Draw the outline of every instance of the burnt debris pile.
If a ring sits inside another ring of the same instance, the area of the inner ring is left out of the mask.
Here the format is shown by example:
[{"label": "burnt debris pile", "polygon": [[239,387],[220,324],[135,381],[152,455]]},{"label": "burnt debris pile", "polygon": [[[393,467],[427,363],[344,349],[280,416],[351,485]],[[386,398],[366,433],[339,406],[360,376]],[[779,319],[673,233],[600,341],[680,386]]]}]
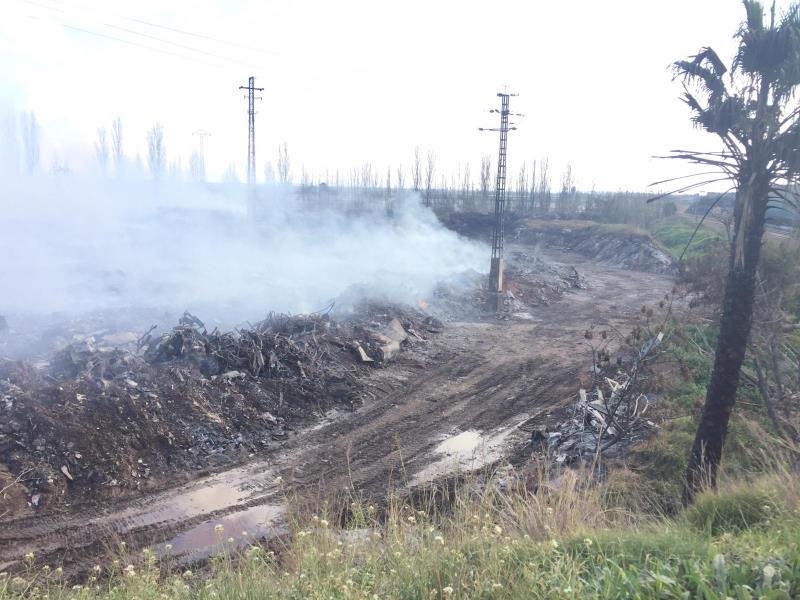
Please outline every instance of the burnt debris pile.
[{"label": "burnt debris pile", "polygon": [[35,368],[26,362],[0,360],[0,479],[18,479],[26,491],[27,510],[37,507],[57,508],[75,500],[124,495],[127,491],[166,485],[179,473],[192,473],[242,460],[285,440],[295,428],[332,408],[353,409],[370,397],[368,371],[398,357],[406,348],[422,343],[443,326],[436,320],[414,309],[367,304],[342,319],[326,314],[291,316],[274,314],[254,325],[225,332],[208,331],[201,320],[187,312],[173,329],[160,334],[154,328],[124,347],[107,346],[91,337],[71,344],[54,354],[46,364]]},{"label": "burnt debris pile", "polygon": [[626,449],[649,437],[658,426],[647,415],[653,396],[646,393],[647,367],[658,355],[665,335],[660,330],[651,336],[625,360],[621,360],[613,367],[608,359],[592,366],[595,378],[591,389],[580,389],[577,400],[554,429],[536,425],[536,418],[521,427],[532,433],[531,444],[535,452],[559,465],[575,465],[584,466],[595,463],[600,457],[615,458],[623,456]]},{"label": "burnt debris pile", "polygon": [[567,292],[573,290],[585,289],[587,285],[585,278],[571,265],[553,263],[544,259],[536,252],[528,252],[517,250],[509,254],[505,273],[507,284],[505,305],[517,301],[529,306],[546,305],[558,300]]}]

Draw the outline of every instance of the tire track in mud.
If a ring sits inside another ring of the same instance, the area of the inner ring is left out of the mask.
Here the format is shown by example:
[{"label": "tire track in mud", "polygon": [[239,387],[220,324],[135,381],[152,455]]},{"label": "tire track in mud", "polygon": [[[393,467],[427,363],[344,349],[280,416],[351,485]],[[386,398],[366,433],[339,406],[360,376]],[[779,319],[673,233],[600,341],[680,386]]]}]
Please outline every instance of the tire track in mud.
[{"label": "tire track in mud", "polygon": [[558,303],[529,309],[530,318],[453,323],[425,349],[425,361],[406,358],[372,373],[373,389],[382,393],[353,413],[338,413],[337,417],[299,433],[276,451],[245,464],[157,493],[103,507],[88,507],[77,513],[27,518],[4,523],[0,529],[0,570],[20,564],[25,553],[33,552],[47,564],[62,563],[68,573],[84,573],[125,541],[130,552],[153,544],[158,552],[170,541],[175,552],[189,559],[206,557],[219,543],[213,525],[222,521],[240,544],[247,542],[239,532],[246,528],[250,537],[273,537],[286,531],[285,499],[287,495],[311,502],[350,487],[376,498],[385,495],[387,489],[402,487],[442,458],[437,449],[444,440],[463,432],[503,433],[503,455],[523,450],[526,436],[513,427],[533,413],[556,409],[573,398],[589,356],[580,347],[583,331],[593,323],[625,329],[643,304],[657,302],[673,287],[667,276],[614,269],[573,256],[565,256],[589,280],[589,289],[567,293]]}]

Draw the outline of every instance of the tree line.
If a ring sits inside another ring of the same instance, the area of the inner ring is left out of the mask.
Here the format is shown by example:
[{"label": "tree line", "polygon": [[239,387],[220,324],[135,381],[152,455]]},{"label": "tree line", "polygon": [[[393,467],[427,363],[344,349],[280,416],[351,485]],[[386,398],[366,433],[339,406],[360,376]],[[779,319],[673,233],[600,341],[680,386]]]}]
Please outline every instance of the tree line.
[{"label": "tree line", "polygon": [[[295,184],[307,196],[312,194],[312,188],[319,186],[358,198],[362,202],[406,191],[418,192],[425,205],[438,210],[491,211],[493,206],[496,184],[496,172],[491,155],[482,156],[477,170],[473,171],[469,162],[460,163],[455,171],[449,172],[439,167],[436,153],[431,150],[424,152],[418,147],[414,149],[409,168],[401,164],[383,171],[367,161],[346,171],[335,170],[312,174],[303,164],[296,174],[287,141],[278,145],[276,160],[264,161],[262,175],[264,183]],[[155,122],[146,133],[146,154],[143,158],[138,152],[131,156],[126,155],[125,147],[128,137],[121,118],[117,117],[111,123],[97,128],[94,143],[97,171],[103,175],[148,177],[154,180],[173,179],[206,182],[208,178],[206,162],[202,150],[192,150],[185,169],[180,158],[169,158],[164,125]],[[545,157],[538,160],[522,162],[516,174],[509,176],[506,183],[506,196],[509,209],[518,212],[572,214],[600,199],[602,195],[580,193],[577,188],[573,167],[569,163],[555,186],[549,158]],[[41,128],[34,113],[28,110],[20,117],[18,127],[10,120],[6,130],[4,163],[12,169],[21,163],[21,170],[28,173],[47,172],[41,161]],[[55,174],[70,173],[70,166],[64,158],[54,155],[48,172]],[[234,163],[229,163],[220,179],[226,183],[241,182]],[[14,154],[20,145],[22,161]]]}]

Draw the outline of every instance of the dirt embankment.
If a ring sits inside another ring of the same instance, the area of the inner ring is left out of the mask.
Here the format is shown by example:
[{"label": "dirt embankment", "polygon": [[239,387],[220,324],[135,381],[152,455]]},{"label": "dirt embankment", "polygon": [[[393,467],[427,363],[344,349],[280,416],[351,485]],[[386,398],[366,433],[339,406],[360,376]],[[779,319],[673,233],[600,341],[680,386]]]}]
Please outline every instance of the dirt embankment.
[{"label": "dirt embankment", "polygon": [[[630,226],[605,224],[581,220],[533,219],[510,213],[507,217],[505,228],[508,242],[552,248],[576,253],[611,266],[640,271],[673,275],[677,272],[674,261],[647,232]],[[474,213],[459,213],[444,218],[447,226],[466,236],[481,239],[490,239],[494,222],[494,215]]]},{"label": "dirt embankment", "polygon": [[526,220],[516,231],[516,240],[521,243],[530,244],[541,244],[577,253],[612,266],[647,272],[673,274],[677,271],[673,260],[647,232],[629,226],[600,224],[584,221],[550,221]]}]

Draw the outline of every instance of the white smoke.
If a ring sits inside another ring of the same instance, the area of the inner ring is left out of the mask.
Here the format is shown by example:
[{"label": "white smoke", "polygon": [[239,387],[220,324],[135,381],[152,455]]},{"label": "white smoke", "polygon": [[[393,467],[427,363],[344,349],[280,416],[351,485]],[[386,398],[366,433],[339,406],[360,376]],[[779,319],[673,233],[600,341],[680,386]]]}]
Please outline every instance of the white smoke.
[{"label": "white smoke", "polygon": [[120,179],[44,175],[5,178],[0,206],[0,314],[36,315],[53,313],[78,314],[94,311],[122,311],[137,307],[179,313],[186,309],[225,326],[262,318],[270,311],[301,313],[320,309],[338,299],[366,296],[407,303],[429,297],[436,284],[465,272],[486,270],[487,249],[481,244],[463,239],[441,225],[432,211],[422,206],[415,195],[395,197],[391,213],[381,208],[350,213],[324,203],[336,204],[331,196],[320,195],[321,207],[310,208],[292,189],[261,186],[259,196],[248,202],[244,187]]}]

